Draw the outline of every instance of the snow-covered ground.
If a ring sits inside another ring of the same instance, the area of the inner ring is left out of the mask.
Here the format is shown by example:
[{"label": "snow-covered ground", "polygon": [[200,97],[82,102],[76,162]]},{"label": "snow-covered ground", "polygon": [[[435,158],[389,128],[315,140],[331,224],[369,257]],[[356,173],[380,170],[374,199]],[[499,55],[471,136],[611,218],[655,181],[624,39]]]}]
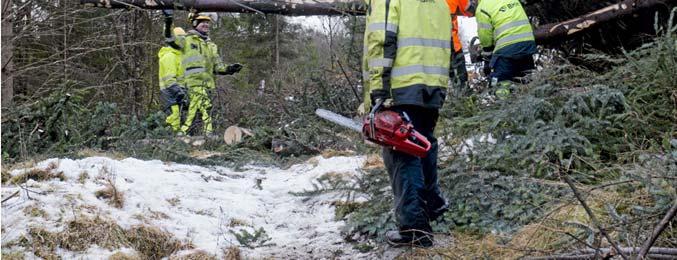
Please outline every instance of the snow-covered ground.
[{"label": "snow-covered ground", "polygon": [[[365,157],[339,157],[325,158],[317,156],[304,163],[285,169],[251,166],[239,171],[222,167],[203,167],[157,161],[144,161],[132,158],[117,160],[104,157],[92,157],[79,160],[63,159],[51,159],[38,163],[34,168],[46,169],[51,164],[55,172],[62,171],[67,179],[63,181],[56,179],[37,181],[30,180],[24,185],[30,192],[13,185],[2,186],[3,199],[19,190],[19,196],[2,203],[2,236],[3,252],[25,249],[5,247],[6,243],[16,240],[28,232],[29,227],[43,227],[52,232],[63,230],[66,222],[81,216],[105,216],[113,220],[124,229],[143,224],[157,227],[172,234],[178,239],[192,242],[196,248],[220,256],[227,247],[239,247],[243,258],[272,258],[287,259],[330,258],[335,255],[360,259],[360,254],[341,238],[340,229],[345,223],[334,220],[334,207],[329,204],[338,198],[330,194],[312,197],[297,196],[291,193],[313,190],[318,178],[326,174],[358,174],[365,161]],[[123,194],[124,204],[121,208],[115,208],[106,201],[96,197],[95,192],[105,187],[101,177],[111,176],[117,188]],[[63,258],[94,259],[105,259],[114,252],[97,246],[93,246],[84,252],[57,251]],[[263,245],[257,244],[253,249],[240,244],[234,234],[245,230],[252,234],[262,228],[269,238]],[[27,207],[37,207],[47,213],[34,216],[23,213]],[[12,170],[12,175],[20,174],[28,169]]]}]

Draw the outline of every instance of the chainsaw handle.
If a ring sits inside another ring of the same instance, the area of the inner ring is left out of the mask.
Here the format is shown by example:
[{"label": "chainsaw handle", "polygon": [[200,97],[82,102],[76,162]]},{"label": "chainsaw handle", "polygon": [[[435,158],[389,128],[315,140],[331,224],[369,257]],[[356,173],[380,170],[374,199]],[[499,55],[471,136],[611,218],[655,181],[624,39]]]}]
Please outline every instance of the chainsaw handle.
[{"label": "chainsaw handle", "polygon": [[425,152],[424,154],[418,154],[419,157],[423,158],[427,157],[427,153],[429,152],[432,147],[432,145],[428,139],[417,131],[416,130],[412,130],[412,136],[422,145],[415,144],[412,140],[408,140],[405,142],[408,142],[412,144],[412,145],[416,145],[421,147],[424,148]]},{"label": "chainsaw handle", "polygon": [[368,116],[369,120],[370,134],[368,137],[372,139],[375,139],[375,135],[376,131],[375,126],[375,115],[380,109],[383,103],[383,99],[377,99]]}]

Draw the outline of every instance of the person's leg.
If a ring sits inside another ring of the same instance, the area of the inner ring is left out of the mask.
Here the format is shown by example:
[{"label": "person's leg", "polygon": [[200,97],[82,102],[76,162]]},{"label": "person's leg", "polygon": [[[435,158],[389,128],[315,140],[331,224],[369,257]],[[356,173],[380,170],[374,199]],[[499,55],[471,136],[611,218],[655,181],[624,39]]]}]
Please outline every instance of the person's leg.
[{"label": "person's leg", "polygon": [[165,122],[171,127],[174,132],[178,132],[180,127],[180,115],[179,106],[177,102],[180,96],[180,89],[177,85],[173,85],[166,88],[160,90],[160,95],[163,105],[163,110],[167,115]]},{"label": "person's leg", "polygon": [[180,114],[180,110],[179,105],[172,105],[170,108],[170,113],[168,117],[166,119],[166,123],[171,127],[174,132],[179,132],[180,130],[180,119],[181,121]]},{"label": "person's leg", "polygon": [[[431,228],[426,210],[426,181],[423,170],[422,159],[414,156],[390,149],[384,147],[383,152],[384,163],[389,174],[394,195],[395,211],[396,218],[399,228],[399,232],[391,233],[386,236],[391,244],[412,244],[426,247],[432,245],[432,241]],[[411,106],[400,106],[392,109],[399,112],[405,112],[410,116],[420,117],[425,115],[420,115],[416,108]],[[423,120],[419,119],[412,119],[414,125]]]},{"label": "person's leg", "polygon": [[510,96],[510,89],[511,81],[515,74],[515,67],[514,60],[507,57],[499,56],[495,58],[492,66],[493,70],[490,76],[490,86],[493,90],[496,96],[500,99],[504,99]]},{"label": "person's leg", "polygon": [[528,74],[532,72],[535,68],[533,57],[532,55],[525,55],[527,56],[522,56],[515,59],[515,66],[516,70],[514,76],[514,78],[515,82],[526,83],[524,79],[527,75]]},{"label": "person's leg", "polygon": [[422,196],[424,187],[424,180],[422,171],[420,158],[387,148],[384,148],[382,153],[387,170],[389,174],[392,188],[393,188],[396,219],[401,230],[417,230],[430,231],[427,216],[424,209],[425,203]]},{"label": "person's leg", "polygon": [[204,134],[205,136],[209,135],[213,133],[213,127],[212,123],[211,110],[212,106],[211,104],[210,97],[205,95],[202,101],[200,110],[202,118],[203,128]]},{"label": "person's leg", "polygon": [[186,134],[191,127],[198,111],[200,109],[203,95],[200,87],[192,87],[189,92],[190,104],[189,102],[188,112],[184,123],[181,128],[182,133]]},{"label": "person's leg", "polygon": [[409,115],[412,119],[415,129],[420,133],[425,136],[431,144],[431,148],[426,157],[421,159],[422,165],[422,170],[424,178],[424,190],[425,210],[431,222],[435,220],[447,211],[448,205],[439,187],[437,167],[438,141],[434,135],[434,131],[439,114],[438,109],[429,109],[421,108],[413,115]]},{"label": "person's leg", "polygon": [[452,65],[452,69],[454,72],[453,83],[454,81],[454,86],[460,95],[460,96],[464,96],[468,92],[468,88],[467,84],[468,78],[466,66],[465,59],[463,52],[458,52],[453,54]]}]

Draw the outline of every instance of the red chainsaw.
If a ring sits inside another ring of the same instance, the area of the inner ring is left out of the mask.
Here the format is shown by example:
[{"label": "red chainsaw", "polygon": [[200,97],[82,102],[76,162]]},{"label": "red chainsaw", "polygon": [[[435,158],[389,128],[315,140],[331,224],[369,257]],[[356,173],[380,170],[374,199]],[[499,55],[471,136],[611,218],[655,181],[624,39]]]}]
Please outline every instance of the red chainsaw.
[{"label": "red chainsaw", "polygon": [[322,109],[317,109],[316,114],[321,117],[330,121],[362,133],[366,139],[382,146],[418,157],[425,158],[431,147],[430,143],[425,137],[415,130],[407,114],[403,112],[402,114],[391,110],[380,110],[380,103],[377,103],[370,113],[364,119],[362,124],[353,120],[330,111]]}]

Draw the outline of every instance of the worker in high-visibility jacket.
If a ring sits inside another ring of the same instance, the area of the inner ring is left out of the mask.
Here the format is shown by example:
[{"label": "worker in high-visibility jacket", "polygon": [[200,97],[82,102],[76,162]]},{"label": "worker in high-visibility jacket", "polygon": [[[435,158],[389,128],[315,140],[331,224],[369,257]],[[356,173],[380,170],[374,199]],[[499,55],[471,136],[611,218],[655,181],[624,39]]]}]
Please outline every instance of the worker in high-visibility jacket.
[{"label": "worker in high-visibility jacket", "polygon": [[[172,130],[176,133],[180,132],[181,120],[181,114],[182,108],[188,104],[187,90],[182,81],[183,72],[181,69],[181,51],[168,46],[164,46],[158,51],[159,65],[159,73],[158,73],[161,97],[164,104],[164,111],[169,114],[166,119],[166,123],[171,126]],[[175,35],[182,36],[186,34],[182,28],[178,27],[173,30]]]},{"label": "worker in high-visibility jacket", "polygon": [[527,16],[519,0],[470,0],[478,1],[475,14],[478,25],[478,36],[483,50],[482,55],[485,61],[484,72],[490,79],[490,85],[496,89],[496,96],[500,98],[507,98],[510,93],[511,82],[525,76],[530,71],[534,69],[534,61],[532,55],[537,52],[533,31]]},{"label": "worker in high-visibility jacket", "polygon": [[[165,33],[166,41],[169,45],[181,51],[182,55],[181,68],[183,72],[183,81],[188,88],[190,102],[186,119],[179,131],[186,134],[189,130],[198,111],[202,115],[203,131],[205,135],[211,135],[213,131],[212,119],[210,114],[211,106],[211,102],[208,92],[216,87],[215,82],[215,74],[224,75],[230,75],[239,72],[243,65],[237,63],[227,66],[222,61],[219,55],[217,46],[209,39],[208,34],[210,30],[212,19],[207,15],[196,13],[190,13],[189,20],[193,28],[185,36],[181,36]],[[172,19],[172,13],[168,10],[162,10],[165,15],[165,27],[171,27]]]},{"label": "worker in high-visibility jacket", "polygon": [[415,128],[431,142],[432,147],[425,158],[420,158],[388,148],[383,148],[382,154],[390,179],[394,195],[395,207],[395,215],[399,229],[386,232],[386,240],[393,245],[411,245],[425,247],[432,246],[433,240],[430,223],[444,213],[448,207],[438,185],[437,166],[438,143],[433,133],[442,106],[446,97],[446,93],[452,49],[451,36],[451,21],[445,0],[427,0],[423,1],[401,0],[370,0],[367,11],[364,44],[363,72],[365,91],[365,106],[381,104],[391,110],[407,114]]},{"label": "worker in high-visibility jacket", "polygon": [[459,35],[458,16],[465,16],[469,17],[473,16],[469,9],[471,6],[469,0],[446,0],[452,20],[452,34],[453,50],[452,61],[450,67],[450,78],[452,79],[453,85],[457,94],[461,94],[467,91],[467,84],[468,78],[464,53]]}]

